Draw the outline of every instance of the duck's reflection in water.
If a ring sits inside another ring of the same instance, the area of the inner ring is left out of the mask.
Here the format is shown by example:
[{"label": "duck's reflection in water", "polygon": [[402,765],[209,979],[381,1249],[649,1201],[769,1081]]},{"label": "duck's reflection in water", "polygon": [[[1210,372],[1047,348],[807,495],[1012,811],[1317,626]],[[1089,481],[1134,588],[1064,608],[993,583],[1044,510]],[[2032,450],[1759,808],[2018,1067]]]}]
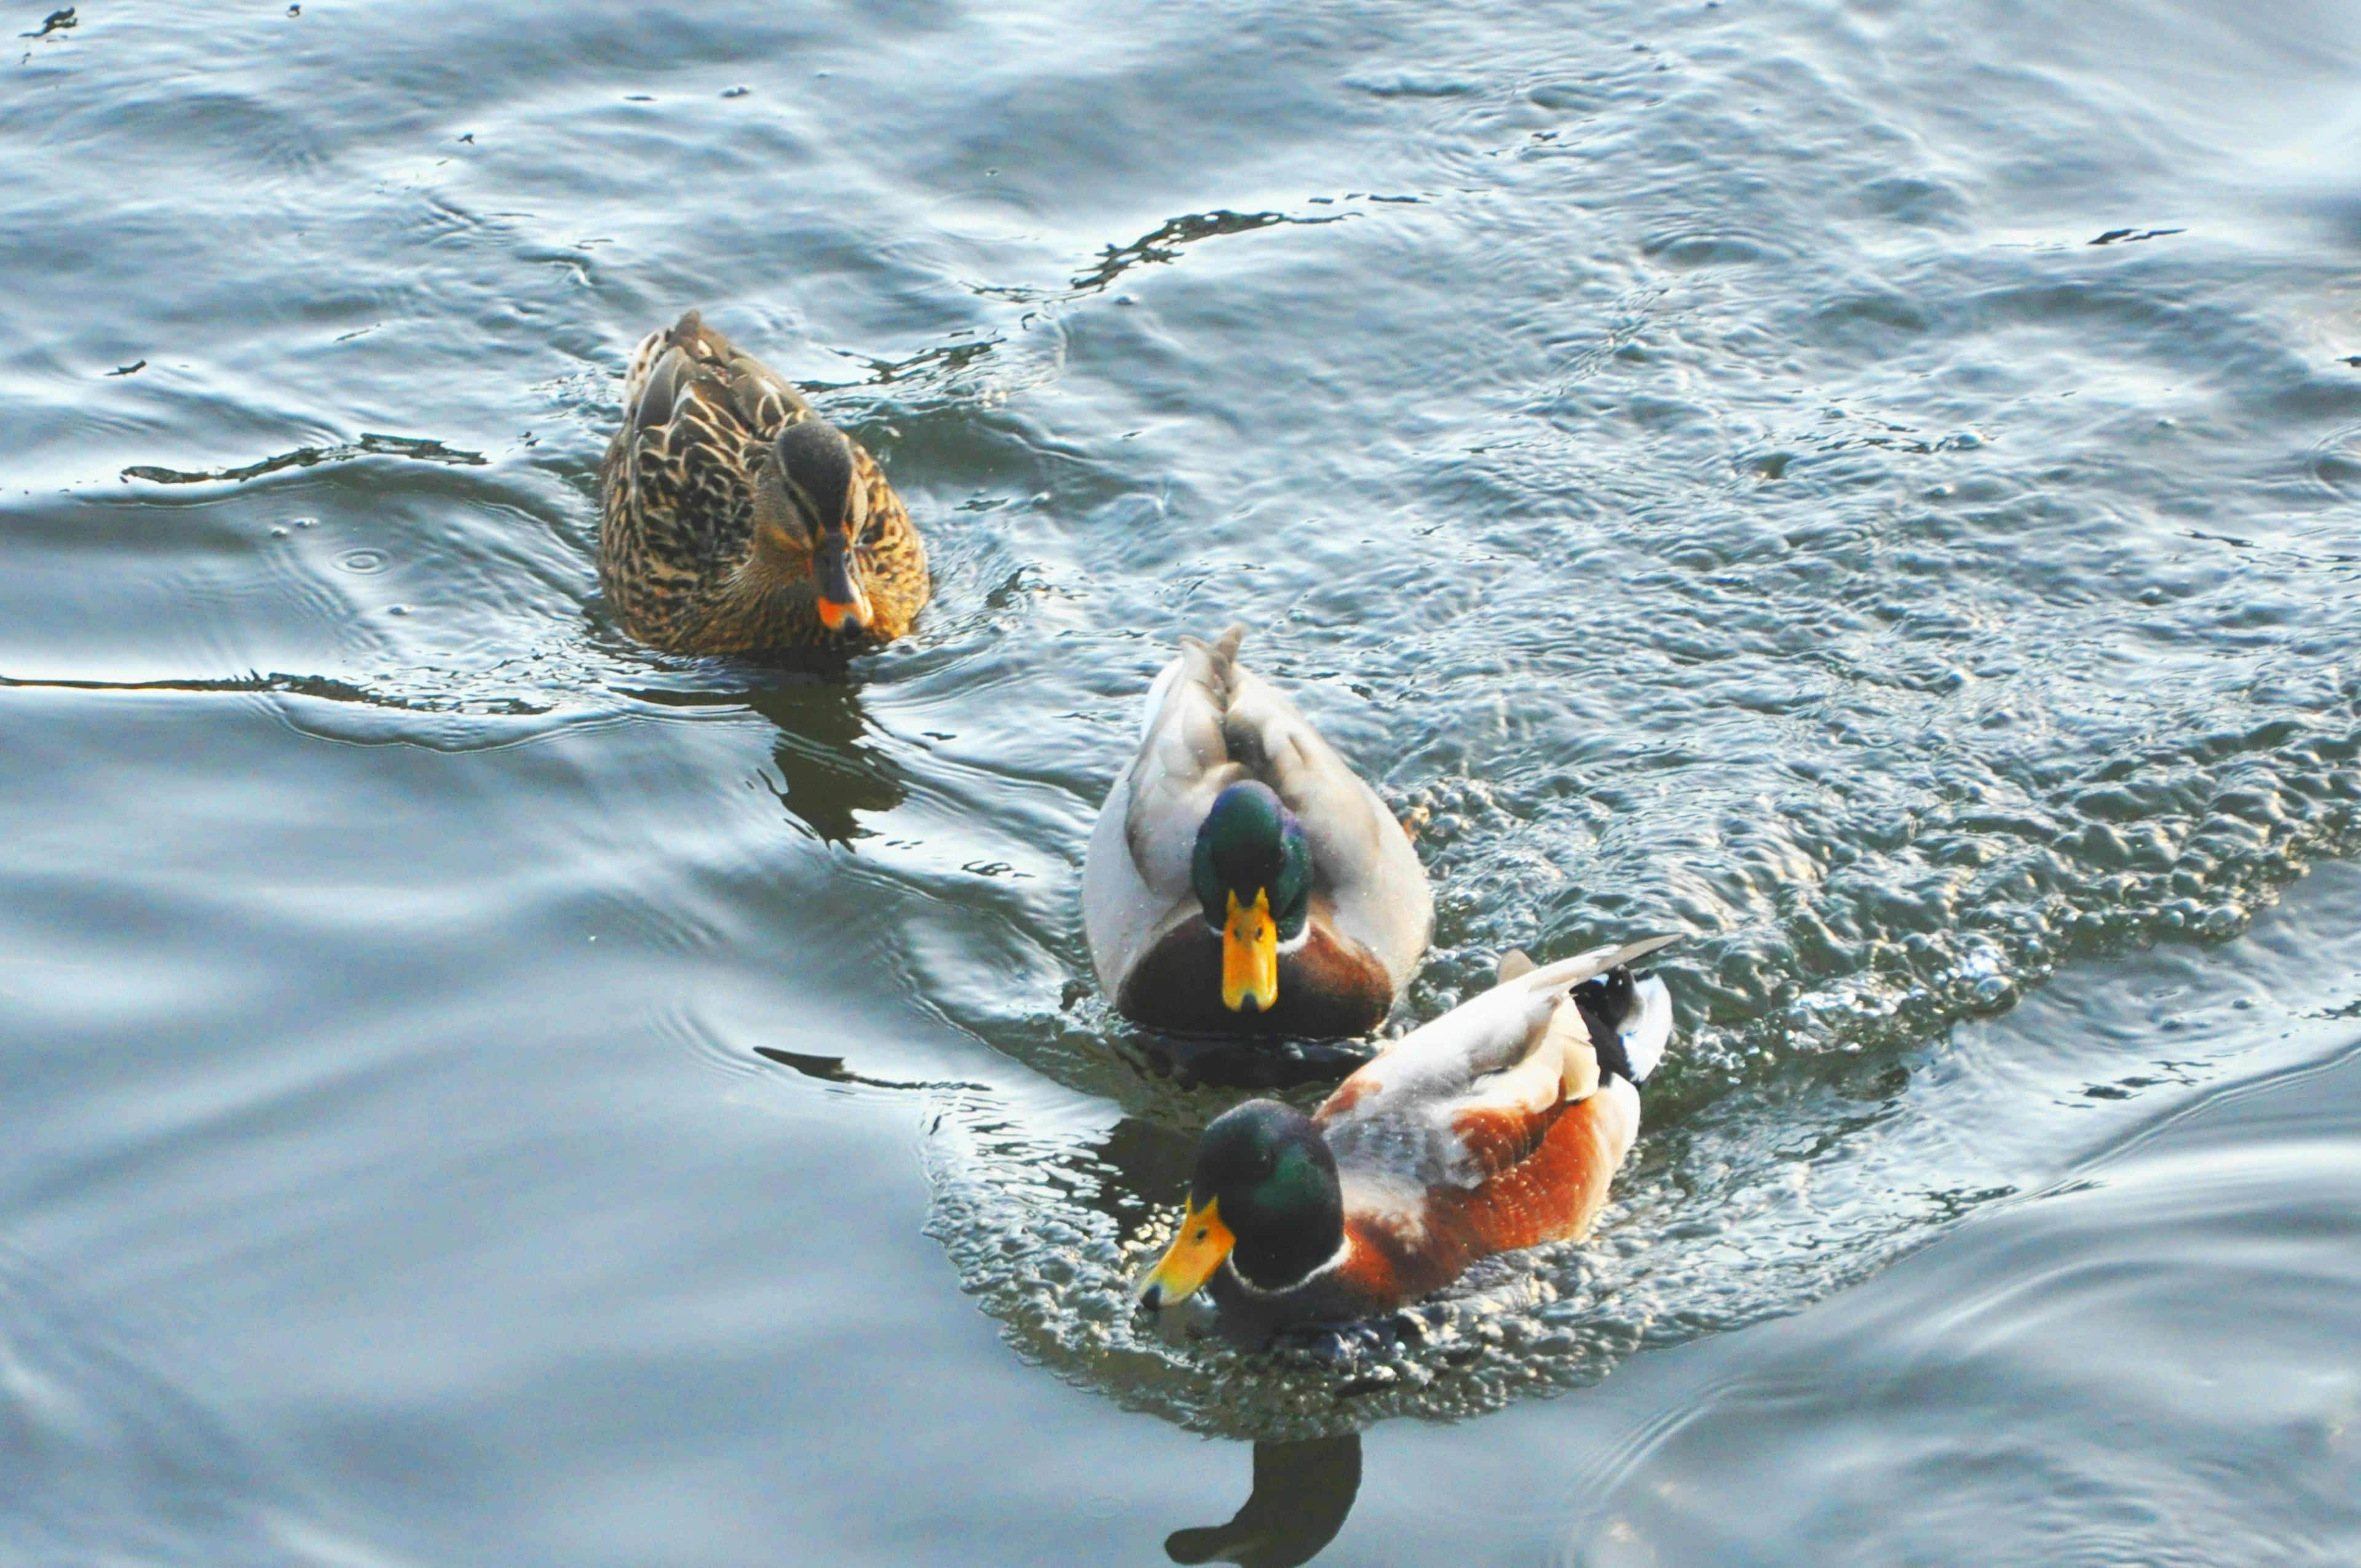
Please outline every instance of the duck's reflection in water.
[{"label": "duck's reflection in water", "polygon": [[1339,1081],[1372,1058],[1376,1042],[1359,1038],[1332,1040],[1247,1038],[1152,1035],[1141,1043],[1159,1072],[1170,1076],[1181,1089],[1200,1087],[1267,1091]]},{"label": "duck's reflection in water", "polygon": [[1088,1157],[1098,1166],[1096,1185],[1082,1201],[1128,1228],[1135,1226],[1148,1213],[1168,1206],[1177,1207],[1184,1200],[1194,1166],[1198,1142],[1197,1134],[1144,1118],[1126,1115],[1090,1149]]},{"label": "duck's reflection in water", "polygon": [[[1180,1563],[1227,1563],[1242,1568],[1293,1568],[1314,1558],[1340,1531],[1356,1500],[1361,1475],[1361,1446],[1358,1433],[1336,1438],[1294,1442],[1257,1442],[1253,1445],[1252,1488],[1248,1499],[1226,1524],[1178,1530],[1164,1542],[1169,1557]],[[1085,1186],[1083,1201],[1129,1228],[1154,1208],[1180,1203],[1187,1190],[1198,1145],[1194,1132],[1144,1117],[1125,1116],[1081,1154],[1080,1165],[1096,1179]],[[985,1086],[970,1083],[891,1080],[858,1071],[839,1058],[799,1054],[771,1047],[756,1047],[758,1056],[815,1080],[893,1090],[989,1092]]]},{"label": "duck's reflection in water", "polygon": [[1338,1534],[1356,1500],[1361,1475],[1361,1444],[1359,1434],[1299,1442],[1255,1442],[1252,1489],[1247,1500],[1226,1524],[1178,1530],[1164,1542],[1169,1558],[1179,1563],[1228,1563],[1242,1568],[1293,1568],[1314,1558]]},{"label": "duck's reflection in water", "polygon": [[790,817],[825,843],[846,845],[873,833],[859,818],[888,813],[904,804],[907,790],[901,768],[870,740],[871,729],[855,685],[821,676],[809,682],[758,689],[745,694],[744,701],[780,730],[773,753],[782,784],[777,797]]},{"label": "duck's reflection in water", "polygon": [[823,843],[848,847],[874,832],[861,818],[889,813],[905,803],[908,791],[902,768],[871,739],[873,733],[855,684],[837,670],[785,674],[775,684],[743,689],[704,691],[639,690],[628,694],[649,702],[677,707],[746,707],[768,719],[778,731],[772,756],[778,773],[776,796],[793,821]]}]

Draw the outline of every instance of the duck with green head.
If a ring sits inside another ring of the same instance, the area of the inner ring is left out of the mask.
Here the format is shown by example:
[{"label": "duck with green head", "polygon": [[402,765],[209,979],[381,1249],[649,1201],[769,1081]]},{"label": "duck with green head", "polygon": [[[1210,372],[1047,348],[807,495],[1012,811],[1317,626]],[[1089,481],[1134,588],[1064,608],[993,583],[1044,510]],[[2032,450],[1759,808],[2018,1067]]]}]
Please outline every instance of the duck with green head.
[{"label": "duck with green head", "polygon": [[1084,921],[1100,981],[1123,1014],[1151,1027],[1183,1033],[1343,1036],[1367,1033],[1383,1022],[1429,941],[1433,910],[1424,872],[1400,821],[1290,702],[1235,659],[1243,626],[1231,626],[1212,644],[1191,637],[1151,687],[1140,749],[1110,793],[1087,850],[1083,882]]},{"label": "duck with green head", "polygon": [[1633,975],[1629,965],[1674,938],[1660,938],[1536,967],[1518,954],[1502,962],[1500,984],[1386,1047],[1308,1115],[1279,1101],[1251,1101],[1228,1110],[1205,1128],[1179,1231],[1137,1293],[1143,1309],[1169,1308],[1209,1286],[1224,1332],[1250,1343],[1288,1327],[1356,1321],[1392,1311],[1449,1283],[1482,1256],[1587,1234],[1640,1125],[1639,1087],[1664,1055],[1673,1025],[1669,994],[1661,979]]}]

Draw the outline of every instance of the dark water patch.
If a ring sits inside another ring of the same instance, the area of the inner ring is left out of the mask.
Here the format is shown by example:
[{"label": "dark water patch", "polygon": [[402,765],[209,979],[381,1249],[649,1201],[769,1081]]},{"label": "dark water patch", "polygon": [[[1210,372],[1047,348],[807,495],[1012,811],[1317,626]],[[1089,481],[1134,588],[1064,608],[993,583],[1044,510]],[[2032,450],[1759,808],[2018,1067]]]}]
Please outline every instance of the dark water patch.
[{"label": "dark water patch", "polygon": [[1292,219],[1276,212],[1238,213],[1219,209],[1170,219],[1155,230],[1124,246],[1107,245],[1099,263],[1090,272],[1074,277],[1069,288],[1076,293],[1102,291],[1135,266],[1176,261],[1182,247],[1213,236],[1249,232],[1281,223],[1329,222],[1333,218]]},{"label": "dark water patch", "polygon": [[1254,1445],[1250,1496],[1227,1524],[1177,1530],[1164,1541],[1166,1555],[1176,1563],[1232,1563],[1246,1568],[1294,1568],[1312,1560],[1333,1541],[1350,1515],[1362,1478],[1362,1446],[1357,1434],[1301,1442],[1259,1442]]},{"label": "dark water patch", "polygon": [[1171,1075],[1179,1087],[1264,1090],[1336,1081],[1369,1059],[1374,1049],[1367,1041],[1279,1040],[1244,1046],[1226,1039],[1200,1039],[1161,1035],[1136,1036],[1137,1045],[1155,1072]]},{"label": "dark water patch", "polygon": [[450,448],[439,440],[365,433],[357,442],[325,446],[307,446],[237,467],[187,471],[154,466],[133,466],[123,470],[123,478],[170,485],[246,481],[287,469],[309,467],[326,463],[342,463],[366,456],[384,455],[451,466],[482,466],[487,461],[481,454]]},{"label": "dark water patch", "polygon": [[137,692],[224,693],[282,693],[333,702],[358,704],[416,712],[471,711],[493,714],[529,716],[550,711],[512,699],[478,707],[440,708],[397,696],[377,693],[328,677],[271,674],[240,677],[168,679],[118,682],[64,679],[16,679],[0,674],[0,685],[13,689]]},{"label": "dark water patch", "polygon": [[856,385],[891,385],[922,375],[933,380],[948,380],[968,367],[972,363],[1002,345],[1003,339],[994,338],[967,343],[948,344],[924,350],[899,360],[869,359],[867,363],[872,374],[869,379]]},{"label": "dark water patch", "polygon": [[817,1056],[787,1051],[776,1047],[756,1047],[754,1054],[806,1076],[824,1082],[850,1084],[895,1091],[983,1091],[988,1086],[935,1081],[905,1081],[873,1078],[848,1070],[841,1058]]},{"label": "dark water patch", "polygon": [[[1343,221],[1352,214],[1294,215],[1274,211],[1241,213],[1223,208],[1170,218],[1157,228],[1125,245],[1107,244],[1092,269],[1074,276],[1063,291],[1048,291],[1000,285],[980,286],[976,291],[987,297],[1028,303],[1076,301],[1103,292],[1137,267],[1175,263],[1185,247],[1210,238],[1253,232],[1278,225],[1321,225]],[[1412,201],[1416,198],[1380,198],[1357,195],[1350,199]]]}]

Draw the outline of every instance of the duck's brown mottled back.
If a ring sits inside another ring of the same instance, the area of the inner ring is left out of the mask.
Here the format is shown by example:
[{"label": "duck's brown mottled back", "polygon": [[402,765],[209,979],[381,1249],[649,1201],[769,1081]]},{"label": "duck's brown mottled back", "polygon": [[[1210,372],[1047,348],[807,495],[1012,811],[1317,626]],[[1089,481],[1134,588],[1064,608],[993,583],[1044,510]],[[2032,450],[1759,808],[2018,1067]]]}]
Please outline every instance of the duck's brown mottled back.
[{"label": "duck's brown mottled back", "polygon": [[[850,439],[856,498],[825,498],[832,515],[762,514],[757,494],[767,465],[776,471],[776,438],[791,425],[819,419],[795,389],[690,312],[670,331],[652,334],[637,349],[625,383],[625,422],[611,442],[601,470],[600,581],[626,630],[645,641],[678,652],[744,652],[806,645],[888,641],[906,633],[931,592],[924,550],[906,510],[872,455]],[[827,533],[846,530],[853,610],[830,603],[842,630],[830,630],[822,615]]]}]

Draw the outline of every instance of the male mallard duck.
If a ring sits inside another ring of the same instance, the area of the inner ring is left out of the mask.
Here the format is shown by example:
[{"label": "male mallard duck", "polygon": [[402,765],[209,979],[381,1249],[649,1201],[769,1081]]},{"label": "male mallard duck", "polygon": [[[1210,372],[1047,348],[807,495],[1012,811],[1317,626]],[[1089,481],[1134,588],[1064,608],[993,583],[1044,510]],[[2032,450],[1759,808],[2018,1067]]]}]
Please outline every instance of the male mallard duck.
[{"label": "male mallard duck", "polygon": [[1535,968],[1519,953],[1503,963],[1499,985],[1394,1043],[1345,1081],[1310,1117],[1277,1101],[1249,1101],[1219,1116],[1204,1132],[1179,1235],[1137,1292],[1148,1309],[1180,1301],[1210,1280],[1224,1332],[1254,1343],[1290,1325],[1352,1321],[1389,1312],[1450,1282],[1481,1256],[1587,1234],[1639,1127],[1637,1087],[1660,1060],[1672,1027],[1669,995],[1659,978],[1632,979],[1628,964],[1677,938],[1664,936]]},{"label": "male mallard duck", "polygon": [[1122,1013],[1148,1026],[1171,1030],[1336,1036],[1366,1033],[1382,1022],[1430,938],[1433,908],[1424,872],[1401,824],[1285,697],[1235,662],[1244,626],[1231,626],[1212,645],[1190,637],[1150,689],[1139,751],[1105,801],[1086,854],[1082,898],[1088,939],[1102,986]]},{"label": "male mallard duck", "polygon": [[692,309],[668,332],[653,333],[639,345],[626,378],[624,423],[610,443],[601,471],[600,582],[627,630],[648,643],[680,652],[744,652],[824,642],[885,642],[904,635],[931,591],[923,547],[903,505],[870,454],[817,414],[789,384],[707,325]]}]

